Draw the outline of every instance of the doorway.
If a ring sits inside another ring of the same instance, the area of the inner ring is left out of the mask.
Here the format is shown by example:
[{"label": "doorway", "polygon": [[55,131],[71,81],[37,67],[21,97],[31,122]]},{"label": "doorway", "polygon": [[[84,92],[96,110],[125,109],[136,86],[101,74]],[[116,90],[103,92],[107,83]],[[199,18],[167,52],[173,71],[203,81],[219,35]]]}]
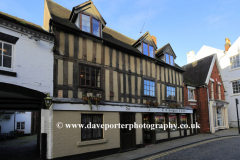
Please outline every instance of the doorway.
[{"label": "doorway", "polygon": [[[145,145],[145,146],[150,145],[155,143],[155,130],[150,130],[152,129],[148,127],[146,127],[144,128],[143,129],[143,138]],[[152,113],[148,114],[143,114],[143,124],[146,124],[146,126],[149,124],[149,125],[154,124],[155,124],[155,121],[154,114],[150,114]]]},{"label": "doorway", "polygon": [[[135,148],[136,144],[135,135],[135,129],[131,128],[131,130],[129,129],[129,125],[128,125],[125,127],[120,129],[120,143],[121,151],[124,151],[129,150]],[[120,123],[124,125],[129,124],[133,124],[135,120],[135,116],[134,113],[129,113],[125,112],[127,113],[120,113]]]}]

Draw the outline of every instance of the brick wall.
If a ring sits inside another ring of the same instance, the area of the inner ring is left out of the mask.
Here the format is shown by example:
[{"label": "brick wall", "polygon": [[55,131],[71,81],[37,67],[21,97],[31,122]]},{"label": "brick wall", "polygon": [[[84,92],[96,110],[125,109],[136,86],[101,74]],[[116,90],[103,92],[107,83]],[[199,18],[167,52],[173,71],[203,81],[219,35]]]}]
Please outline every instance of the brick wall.
[{"label": "brick wall", "polygon": [[[199,131],[201,133],[209,133],[210,131],[209,119],[208,102],[207,88],[203,87],[198,87],[196,88],[194,93],[196,102],[192,102],[188,101],[188,90],[187,86],[184,85],[184,106],[190,106],[194,109],[196,109],[197,118],[197,122],[200,123],[201,127]],[[219,99],[218,94],[218,83],[219,81],[222,85],[223,84],[220,78],[219,73],[217,67],[215,62],[210,78],[214,79],[213,85],[214,93],[214,99]],[[225,100],[223,85],[220,86],[221,94],[221,100]],[[209,83],[213,81],[209,81],[208,88],[209,94],[209,98],[212,99],[213,99],[211,96],[211,83]],[[196,103],[196,105],[191,105],[189,104],[194,104],[192,103]]]}]

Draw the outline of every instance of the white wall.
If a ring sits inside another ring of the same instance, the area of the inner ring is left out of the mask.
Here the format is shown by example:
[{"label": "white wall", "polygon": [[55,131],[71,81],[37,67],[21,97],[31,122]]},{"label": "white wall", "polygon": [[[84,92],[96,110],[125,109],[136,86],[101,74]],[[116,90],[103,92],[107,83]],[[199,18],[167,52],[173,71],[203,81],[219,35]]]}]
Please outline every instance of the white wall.
[{"label": "white wall", "polygon": [[25,122],[25,129],[19,129],[17,130],[24,131],[24,134],[31,134],[31,112],[26,112],[24,113],[16,113],[15,126],[16,131],[17,129],[17,122]]},{"label": "white wall", "polygon": [[14,114],[2,114],[3,118],[4,117],[8,115],[10,116],[10,119],[3,119],[5,118],[1,119],[0,118],[1,133],[9,133],[10,131],[14,131]]},{"label": "white wall", "polygon": [[[206,46],[203,46],[199,51],[196,56],[197,60],[212,54],[216,53],[218,59],[221,77],[225,87],[226,92],[225,93],[225,101],[229,102],[228,109],[228,114],[229,126],[232,127],[237,127],[237,118],[236,109],[235,98],[238,98],[240,101],[240,94],[237,94],[233,95],[232,86],[232,85],[231,81],[235,79],[240,79],[240,67],[235,69],[231,70],[230,65],[230,57],[236,55],[240,53],[240,36],[233,44],[230,48],[226,53],[222,50],[221,50]],[[240,116],[240,112],[239,110],[239,114]]]},{"label": "white wall", "polygon": [[41,40],[36,42],[34,39],[30,39],[25,35],[9,29],[4,28],[0,26],[0,32],[1,32],[20,38],[14,46],[13,57],[14,55],[13,62],[13,66],[12,71],[17,73],[17,77],[13,77],[2,75],[0,75],[0,82],[3,82],[17,85],[32,89],[37,90],[41,92],[49,92],[52,97],[53,93],[53,52],[52,54],[53,43],[50,44],[49,42]]}]

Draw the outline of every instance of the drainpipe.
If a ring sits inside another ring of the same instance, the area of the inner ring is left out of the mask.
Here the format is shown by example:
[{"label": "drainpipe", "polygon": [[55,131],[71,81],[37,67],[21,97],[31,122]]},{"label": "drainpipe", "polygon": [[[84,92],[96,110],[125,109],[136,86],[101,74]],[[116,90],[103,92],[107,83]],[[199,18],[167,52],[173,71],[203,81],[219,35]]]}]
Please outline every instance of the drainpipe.
[{"label": "drainpipe", "polygon": [[211,117],[210,113],[209,102],[209,91],[207,86],[205,84],[204,86],[206,89],[207,87],[207,96],[208,100],[207,101],[209,113],[209,118],[210,129],[210,133],[212,133],[211,122],[211,118],[210,117]]}]

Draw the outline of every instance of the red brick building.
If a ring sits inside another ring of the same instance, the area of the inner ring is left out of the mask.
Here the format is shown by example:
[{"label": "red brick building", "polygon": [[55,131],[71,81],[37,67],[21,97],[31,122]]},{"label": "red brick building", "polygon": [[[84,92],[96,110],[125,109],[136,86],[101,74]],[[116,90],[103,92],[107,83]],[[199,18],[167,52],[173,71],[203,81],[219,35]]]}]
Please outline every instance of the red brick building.
[{"label": "red brick building", "polygon": [[201,128],[197,130],[194,130],[194,133],[200,132],[201,133],[215,133],[216,130],[223,129],[229,129],[228,122],[228,116],[227,112],[228,102],[225,101],[224,88],[221,77],[218,67],[218,62],[215,54],[209,56],[183,66],[186,72],[183,74],[184,80],[184,106],[189,106],[194,109],[193,114],[193,123],[197,123],[200,124]]}]

